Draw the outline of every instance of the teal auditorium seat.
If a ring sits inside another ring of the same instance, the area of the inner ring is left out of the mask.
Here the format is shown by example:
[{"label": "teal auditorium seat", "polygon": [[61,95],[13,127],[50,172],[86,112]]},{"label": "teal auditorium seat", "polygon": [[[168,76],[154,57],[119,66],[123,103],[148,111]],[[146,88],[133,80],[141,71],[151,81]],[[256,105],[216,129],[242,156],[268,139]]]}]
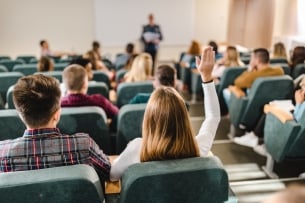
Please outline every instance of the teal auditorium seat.
[{"label": "teal auditorium seat", "polygon": [[275,64],[286,63],[287,65],[288,61],[286,58],[271,58],[270,60],[270,64]]},{"label": "teal auditorium seat", "polygon": [[173,160],[161,161],[154,161],[136,164],[129,167],[123,175],[121,183],[122,187],[120,195],[120,202],[123,203],[157,203],[200,203],[204,202],[215,203],[223,203],[228,199],[229,189],[228,176],[221,163],[217,157],[212,156],[203,158],[201,157]]},{"label": "teal auditorium seat", "polygon": [[281,67],[286,75],[291,75],[291,69],[288,64],[289,63],[279,63],[275,64],[271,64],[271,66],[276,67]]},{"label": "teal auditorium seat", "polygon": [[7,91],[11,85],[14,85],[18,80],[20,78],[24,75],[18,72],[2,72],[4,73],[0,73],[0,94],[5,104],[6,102],[6,97]]},{"label": "teal auditorium seat", "polygon": [[219,100],[221,112],[222,115],[226,115],[228,112],[228,108],[224,100],[223,94],[223,90],[229,86],[234,84],[234,80],[242,73],[248,69],[245,67],[230,67],[232,68],[227,68],[224,70],[223,75],[219,83],[219,84],[216,85],[216,90]]},{"label": "teal auditorium seat", "polygon": [[36,71],[37,73],[37,65],[35,64],[19,64],[14,66],[12,71],[15,72],[19,72],[23,74],[24,75],[31,75],[35,73]]},{"label": "teal auditorium seat", "polygon": [[146,104],[126,104],[119,110],[117,126],[116,150],[116,154],[120,154],[125,148],[129,142],[135,138],[142,137],[142,126],[143,118],[146,106]]},{"label": "teal auditorium seat", "polygon": [[292,78],[295,79],[302,74],[304,74],[305,72],[305,64],[303,63],[304,64],[299,64],[294,67],[291,73]]},{"label": "teal auditorium seat", "polygon": [[128,82],[120,83],[117,90],[117,100],[116,104],[119,108],[126,104],[128,104],[131,99],[138,93],[152,93],[153,89],[154,89],[153,86],[152,81],[147,81],[143,82]]},{"label": "teal auditorium seat", "polygon": [[122,82],[123,79],[125,74],[129,71],[125,69],[121,69],[117,71],[116,74],[116,81],[118,85],[120,82]]},{"label": "teal auditorium seat", "polygon": [[[4,110],[0,110],[0,140],[14,139],[19,137],[23,136],[24,132],[26,128],[15,109],[6,109]],[[1,179],[0,181],[1,183]]]},{"label": "teal auditorium seat", "polygon": [[265,124],[264,129],[264,141],[266,148],[268,152],[266,168],[269,174],[277,176],[286,177],[294,177],[300,174],[305,171],[305,113],[304,111],[300,121],[290,120],[283,122],[275,115],[269,111],[266,116]]},{"label": "teal auditorium seat", "polygon": [[13,101],[13,95],[14,85],[12,85],[12,87],[11,85],[7,91],[6,97],[7,107],[9,109],[15,109],[15,107]]},{"label": "teal auditorium seat", "polygon": [[93,71],[93,79],[91,79],[97,82],[104,82],[108,87],[110,90],[110,83],[109,78],[107,74],[101,71]]},{"label": "teal auditorium seat", "polygon": [[108,86],[103,82],[89,82],[88,87],[88,89],[87,94],[91,95],[92,94],[101,94],[105,97],[109,99],[109,93]]},{"label": "teal auditorium seat", "polygon": [[0,65],[2,65],[6,67],[8,71],[12,71],[14,66],[19,64],[23,64],[23,62],[19,60],[2,60],[1,62],[0,60]]},{"label": "teal auditorium seat", "polygon": [[11,58],[12,57],[8,56],[1,55],[0,57],[0,61],[5,60],[11,60]]},{"label": "teal auditorium seat", "polygon": [[17,56],[16,60],[20,59],[24,61],[24,63],[28,64],[29,63],[31,62],[29,61],[36,59],[36,56],[28,55],[23,55],[21,56]]},{"label": "teal auditorium seat", "polygon": [[8,72],[7,68],[5,66],[1,65],[0,66],[0,72]]},{"label": "teal auditorium seat", "polygon": [[48,76],[50,76],[56,78],[61,84],[62,80],[62,71],[49,71],[45,72],[37,72],[34,74],[42,74]]},{"label": "teal auditorium seat", "polygon": [[107,118],[105,113],[103,109],[98,107],[92,106],[87,106],[83,107],[68,107],[62,108],[60,121],[57,126],[63,134],[72,134],[81,132],[89,134],[92,138],[106,154],[112,154],[115,149],[111,149],[110,140],[109,128],[107,124]]},{"label": "teal auditorium seat", "polygon": [[54,63],[54,71],[63,71],[69,64],[70,63]]},{"label": "teal auditorium seat", "polygon": [[184,54],[182,57],[181,62],[182,62],[189,65],[186,67],[181,67],[179,63],[180,75],[181,81],[182,81],[184,85],[186,85],[189,89],[190,93],[192,90],[191,88],[192,84],[192,68],[194,68],[195,60],[195,56],[190,55],[188,54]]},{"label": "teal auditorium seat", "polygon": [[88,165],[79,164],[81,165],[66,166],[35,170],[4,173],[0,173],[0,202],[22,203],[26,202],[37,203],[53,203],[57,202],[64,203],[82,203],[86,202],[95,203],[101,203],[104,201],[104,197],[98,175],[93,168]]},{"label": "teal auditorium seat", "polygon": [[293,81],[291,77],[286,75],[282,76],[263,77],[256,79],[253,84],[247,96],[239,98],[234,94],[232,92],[229,104],[229,112],[231,124],[231,135],[234,136],[235,134],[234,129],[240,129],[250,131],[254,129],[258,121],[263,113],[263,106],[273,100],[292,99],[293,95]]}]

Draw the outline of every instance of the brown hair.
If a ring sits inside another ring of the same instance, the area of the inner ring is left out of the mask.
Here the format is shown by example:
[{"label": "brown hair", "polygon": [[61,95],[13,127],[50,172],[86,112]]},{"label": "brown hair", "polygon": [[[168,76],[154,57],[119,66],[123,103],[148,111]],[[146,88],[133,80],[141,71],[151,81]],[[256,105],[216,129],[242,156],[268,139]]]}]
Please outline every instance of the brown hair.
[{"label": "brown hair", "polygon": [[64,69],[63,74],[63,82],[68,90],[73,91],[80,91],[82,88],[86,79],[87,75],[86,71],[82,66],[75,64],[70,65]]},{"label": "brown hair", "polygon": [[305,47],[303,46],[298,46],[294,48],[293,53],[291,57],[291,66],[294,67],[298,64],[300,64],[304,63],[305,57]]},{"label": "brown hair", "polygon": [[276,58],[287,58],[286,50],[284,44],[281,42],[277,42],[279,43],[275,43],[273,49],[273,57]]},{"label": "brown hair", "polygon": [[159,65],[157,69],[155,74],[155,78],[158,80],[159,84],[165,86],[169,86],[173,87],[175,86],[176,76],[176,69],[168,65]]},{"label": "brown hair", "polygon": [[237,66],[241,66],[242,64],[242,63],[239,58],[239,54],[236,48],[237,47],[232,46],[228,46],[226,50],[226,53],[227,57],[224,63],[224,66],[228,67]]},{"label": "brown hair", "polygon": [[193,55],[200,55],[201,53],[201,46],[199,42],[195,40],[194,39],[191,43],[191,44],[187,53]]},{"label": "brown hair", "polygon": [[40,56],[39,62],[38,60],[37,67],[38,71],[43,72],[52,71],[54,70],[54,66],[53,62],[49,57],[43,56],[41,58]]},{"label": "brown hair", "polygon": [[60,98],[61,94],[58,81],[54,78],[40,74],[25,76],[19,79],[14,87],[13,94],[13,99],[16,109],[20,114],[24,122],[29,126],[34,128],[42,126],[47,124],[50,120],[52,116],[60,107]]},{"label": "brown hair", "polygon": [[184,100],[174,88],[170,87],[160,87],[153,92],[148,102],[144,115],[142,130],[142,135],[143,139],[140,158],[141,162],[184,158],[200,156],[199,149],[194,136],[188,115]]}]

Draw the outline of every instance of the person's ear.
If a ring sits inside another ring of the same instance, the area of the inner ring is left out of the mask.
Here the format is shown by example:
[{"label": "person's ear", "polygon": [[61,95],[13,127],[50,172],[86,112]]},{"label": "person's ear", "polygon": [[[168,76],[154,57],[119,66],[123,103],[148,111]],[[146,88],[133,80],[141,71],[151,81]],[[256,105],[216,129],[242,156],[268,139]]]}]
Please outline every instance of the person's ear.
[{"label": "person's ear", "polygon": [[53,119],[57,124],[59,122],[61,114],[61,108],[59,108],[53,115]]}]

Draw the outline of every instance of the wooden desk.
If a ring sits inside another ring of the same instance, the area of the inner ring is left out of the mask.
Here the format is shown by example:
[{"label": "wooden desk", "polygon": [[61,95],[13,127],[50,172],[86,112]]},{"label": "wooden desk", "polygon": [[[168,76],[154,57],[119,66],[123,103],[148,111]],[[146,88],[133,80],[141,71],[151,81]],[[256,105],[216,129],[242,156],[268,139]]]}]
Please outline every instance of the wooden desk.
[{"label": "wooden desk", "polygon": [[294,120],[294,119],[293,115],[289,112],[283,110],[275,104],[268,104],[264,105],[264,111],[266,114],[269,113],[273,114],[275,116],[283,123],[287,122],[288,121]]},{"label": "wooden desk", "polygon": [[[105,193],[108,194],[119,194],[121,190],[121,181],[113,181],[115,182],[110,181],[106,181],[105,184]],[[110,162],[113,163],[114,159],[118,157],[115,155],[111,156],[109,156]]]}]

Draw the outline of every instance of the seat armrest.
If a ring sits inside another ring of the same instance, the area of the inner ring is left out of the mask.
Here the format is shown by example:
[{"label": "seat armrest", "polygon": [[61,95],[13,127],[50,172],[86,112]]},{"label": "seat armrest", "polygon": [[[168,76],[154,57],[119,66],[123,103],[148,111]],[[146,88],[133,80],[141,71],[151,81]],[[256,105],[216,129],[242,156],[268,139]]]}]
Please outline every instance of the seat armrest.
[{"label": "seat armrest", "polygon": [[230,92],[231,92],[238,98],[245,97],[246,96],[245,92],[241,89],[239,87],[230,85],[229,87],[228,87]]},{"label": "seat armrest", "polygon": [[266,114],[269,113],[273,114],[275,117],[279,119],[282,123],[287,123],[285,122],[290,121],[294,120],[294,119],[293,115],[289,112],[285,111],[276,105],[274,104],[267,104],[265,105],[264,106],[264,111]]}]

